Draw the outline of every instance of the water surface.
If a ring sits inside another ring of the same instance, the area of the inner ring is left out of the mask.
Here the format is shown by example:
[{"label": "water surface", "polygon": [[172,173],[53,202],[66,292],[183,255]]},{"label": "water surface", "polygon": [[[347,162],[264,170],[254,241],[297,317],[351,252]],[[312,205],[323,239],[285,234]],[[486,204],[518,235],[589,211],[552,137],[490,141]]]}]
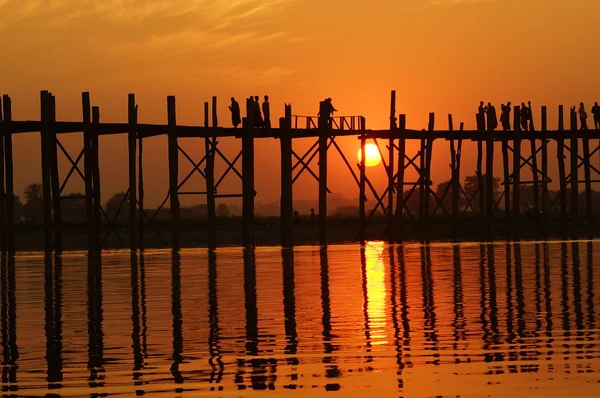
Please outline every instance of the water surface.
[{"label": "water surface", "polygon": [[167,251],[148,252],[137,257],[125,252],[104,252],[101,261],[89,261],[82,253],[70,253],[55,259],[31,252],[1,262],[2,387],[4,395],[31,396],[54,394],[65,396],[134,395],[175,396],[365,396],[372,393],[382,396],[600,396],[600,329],[597,324],[600,306],[600,272],[596,268],[600,242],[564,242],[482,245],[476,244],[391,246],[373,241],[363,248],[357,245],[297,248],[292,251],[278,248],[222,249],[213,254],[203,250],[186,250],[174,257]]}]

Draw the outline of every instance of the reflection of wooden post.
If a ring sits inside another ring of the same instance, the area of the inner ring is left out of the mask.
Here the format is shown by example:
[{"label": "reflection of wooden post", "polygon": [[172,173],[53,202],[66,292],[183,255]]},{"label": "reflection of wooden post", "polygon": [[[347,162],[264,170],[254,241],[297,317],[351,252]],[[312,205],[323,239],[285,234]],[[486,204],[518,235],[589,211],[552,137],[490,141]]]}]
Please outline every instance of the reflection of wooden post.
[{"label": "reflection of wooden post", "polygon": [[[567,229],[567,216],[566,193],[566,173],[565,166],[564,143],[564,138],[557,139],[557,154],[559,174],[560,192],[560,200],[561,214],[562,228],[563,234]],[[564,131],[564,110],[563,105],[559,105],[559,121],[558,130],[561,135]]]},{"label": "reflection of wooden post", "polygon": [[366,216],[365,210],[366,194],[366,150],[366,140],[364,132],[363,132],[360,139],[361,143],[360,175],[359,182],[359,209],[360,225],[359,240],[362,246],[365,242]]},{"label": "reflection of wooden post", "polygon": [[513,212],[512,216],[513,228],[513,236],[515,239],[519,239],[520,208],[520,187],[521,155],[520,113],[520,106],[514,106],[514,129],[513,162]]},{"label": "reflection of wooden post", "polygon": [[399,128],[400,134],[398,142],[398,164],[397,183],[396,181],[397,189],[395,217],[395,224],[394,228],[396,237],[395,241],[401,241],[402,239],[403,215],[404,201],[404,189],[403,191],[404,183],[405,159],[406,139],[401,135],[406,129],[406,116],[403,114],[399,116]]},{"label": "reflection of wooden post", "polygon": [[6,216],[3,212],[3,227],[6,226],[6,249],[10,255],[15,253],[15,230],[14,226],[15,222],[14,205],[14,175],[13,160],[12,137],[12,132],[9,125],[12,121],[12,114],[11,99],[8,95],[4,95],[2,103],[4,116],[4,121],[8,127],[4,132],[4,168],[6,189],[5,194],[5,206]]},{"label": "reflection of wooden post", "polygon": [[[206,164],[205,173],[205,177],[207,197],[207,210],[208,232],[208,249],[216,249],[217,245],[217,240],[216,231],[217,227],[216,222],[216,210],[214,174],[215,152],[216,138],[209,138],[208,135],[205,139],[205,160]],[[217,96],[212,96],[212,126],[215,130],[218,126],[217,111]]]},{"label": "reflection of wooden post", "polygon": [[578,222],[578,139],[574,136],[577,132],[577,116],[575,108],[573,107],[570,112],[570,133],[571,137],[570,142],[571,177],[570,181],[571,185],[571,233],[573,238],[578,238],[577,224]]},{"label": "reflection of wooden post", "polygon": [[292,110],[291,105],[285,104],[285,117],[280,120],[280,126],[281,172],[281,201],[280,206],[281,228],[281,242],[284,247],[288,247],[293,246],[293,195],[292,156],[292,140],[291,136]]},{"label": "reflection of wooden post", "polygon": [[[543,221],[543,227],[542,229],[544,237],[547,237],[548,221],[547,213],[548,209],[548,183],[547,179],[548,175],[548,165],[547,140],[545,137],[542,139],[541,146],[542,167],[541,171],[542,175],[542,200],[541,204]],[[542,106],[541,111],[541,129],[544,135],[547,133],[547,111],[546,106]]]},{"label": "reflection of wooden post", "polygon": [[326,226],[327,212],[327,143],[329,135],[329,104],[325,101],[320,102],[320,112],[318,125],[319,129],[319,143],[318,147],[319,169],[319,240],[321,245],[326,245],[327,241],[327,230]]},{"label": "reflection of wooden post", "polygon": [[137,214],[136,209],[137,194],[136,189],[136,159],[137,111],[137,107],[134,94],[128,94],[128,122],[129,126],[128,137],[128,149],[129,171],[129,224],[130,248],[133,252],[137,250],[136,221]]},{"label": "reflection of wooden post", "polygon": [[170,205],[172,236],[172,248],[173,252],[178,252],[180,248],[180,216],[179,209],[178,186],[178,143],[176,127],[176,102],[174,96],[167,96],[168,125],[169,127],[168,134],[168,151],[169,173],[169,185]]},{"label": "reflection of wooden post", "polygon": [[93,205],[94,235],[95,251],[99,252],[102,248],[101,235],[101,191],[100,180],[99,157],[99,134],[98,125],[100,122],[100,112],[98,106],[93,106],[92,109],[91,145],[92,149],[92,167]]},{"label": "reflection of wooden post", "polygon": [[387,169],[388,177],[388,206],[387,210],[388,228],[388,243],[393,243],[395,238],[393,225],[394,221],[394,211],[393,207],[394,203],[394,178],[394,133],[397,128],[396,119],[396,93],[394,89],[391,93],[390,110],[390,137],[388,141],[388,165]]},{"label": "reflection of wooden post", "polygon": [[57,138],[55,126],[56,118],[56,108],[55,97],[50,94],[49,97],[50,132],[48,141],[48,145],[50,164],[50,178],[52,197],[53,216],[55,252],[57,254],[61,254],[63,250],[63,231],[61,207],[60,192],[60,185],[58,165],[57,143]]},{"label": "reflection of wooden post", "polygon": [[89,92],[84,92],[82,95],[82,104],[83,122],[85,126],[84,134],[84,166],[86,206],[86,215],[88,239],[88,252],[95,253],[97,243],[94,240],[94,229],[95,227],[93,217],[94,208],[93,193],[92,166],[91,117],[91,102]]}]

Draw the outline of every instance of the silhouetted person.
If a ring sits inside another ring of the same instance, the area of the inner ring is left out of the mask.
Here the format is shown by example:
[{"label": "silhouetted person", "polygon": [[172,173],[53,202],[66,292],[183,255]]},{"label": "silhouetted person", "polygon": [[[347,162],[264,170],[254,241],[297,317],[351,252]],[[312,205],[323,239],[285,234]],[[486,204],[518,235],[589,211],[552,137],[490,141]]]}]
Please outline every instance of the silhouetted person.
[{"label": "silhouetted person", "polygon": [[332,123],[332,119],[333,113],[338,110],[333,107],[331,98],[326,98],[325,100],[320,102],[318,115],[319,117],[319,126],[322,127],[326,126],[331,129]]},{"label": "silhouetted person", "polygon": [[520,120],[521,126],[523,131],[528,131],[529,121],[531,117],[531,115],[530,108],[523,103],[521,104],[520,113]]},{"label": "silhouetted person", "polygon": [[503,130],[504,131],[510,131],[510,120],[511,106],[511,102],[508,102],[507,105],[501,105],[501,115],[500,119],[502,124]]},{"label": "silhouetted person", "polygon": [[492,131],[496,129],[498,125],[498,122],[496,110],[494,106],[490,103],[489,102],[486,108],[487,120],[488,131]]},{"label": "silhouetted person", "polygon": [[264,127],[269,129],[271,128],[270,113],[270,107],[269,98],[266,94],[264,97],[264,101],[262,104],[262,110],[264,118]]},{"label": "silhouetted person", "polygon": [[262,127],[264,126],[263,119],[260,107],[259,96],[255,96],[254,98],[255,122],[255,127]]},{"label": "silhouetted person", "polygon": [[315,224],[316,215],[313,208],[311,208],[310,211],[310,224],[313,225]]},{"label": "silhouetted person", "polygon": [[477,129],[480,131],[484,131],[485,129],[485,108],[484,103],[482,100],[478,108],[477,121],[478,127],[477,125]]},{"label": "silhouetted person", "polygon": [[600,107],[597,102],[594,103],[596,104],[592,107],[591,111],[593,115],[594,119],[594,125],[596,130],[600,130]]},{"label": "silhouetted person", "polygon": [[578,110],[579,118],[580,118],[581,128],[582,131],[586,131],[588,130],[587,121],[587,114],[585,110],[583,102],[582,101]]},{"label": "silhouetted person", "polygon": [[231,97],[231,104],[229,108],[231,112],[232,123],[235,129],[241,122],[241,117],[239,104],[235,99],[234,97]]},{"label": "silhouetted person", "polygon": [[300,218],[299,213],[298,211],[294,211],[293,215],[294,217],[294,224],[298,225],[300,222]]}]

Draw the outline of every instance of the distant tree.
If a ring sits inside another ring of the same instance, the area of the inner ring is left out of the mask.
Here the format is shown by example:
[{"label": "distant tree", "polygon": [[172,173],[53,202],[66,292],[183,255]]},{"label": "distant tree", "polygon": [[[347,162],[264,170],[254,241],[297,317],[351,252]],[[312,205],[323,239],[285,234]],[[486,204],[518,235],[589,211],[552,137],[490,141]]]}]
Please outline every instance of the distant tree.
[{"label": "distant tree", "polygon": [[[473,211],[479,211],[479,181],[477,175],[465,176],[463,188],[467,196],[465,206],[470,199],[470,205]],[[493,181],[494,181],[493,192],[494,199],[494,203],[497,201],[500,195],[500,179],[496,177]],[[484,192],[485,190],[485,186],[486,180],[484,176]]]},{"label": "distant tree", "polygon": [[229,209],[227,205],[223,203],[222,203],[218,205],[216,209],[216,213],[218,217],[225,217],[223,218],[229,217]]},{"label": "distant tree", "polygon": [[22,206],[20,213],[22,219],[26,221],[33,222],[39,222],[43,221],[43,204],[42,185],[39,183],[35,183],[27,186],[24,190],[24,194],[26,202]]},{"label": "distant tree", "polygon": [[15,195],[14,196],[14,213],[15,221],[19,221],[21,218],[21,216],[23,205],[21,201],[19,196]]},{"label": "distant tree", "polygon": [[[439,184],[436,188],[436,194],[438,198],[442,201],[442,205],[447,212],[450,213],[452,212],[452,192],[451,181],[447,181]],[[459,192],[458,201],[458,206],[461,210],[465,205],[465,199],[463,194]],[[444,192],[446,194],[444,197]]]},{"label": "distant tree", "polygon": [[359,215],[359,207],[355,206],[340,206],[335,210],[335,214],[339,216],[346,217],[358,217]]},{"label": "distant tree", "polygon": [[125,203],[123,203],[124,198],[128,195],[124,192],[118,192],[111,197],[106,203],[105,210],[108,216],[111,220],[114,219],[118,212],[118,220],[121,221],[128,219],[129,209],[129,198],[125,199]]}]

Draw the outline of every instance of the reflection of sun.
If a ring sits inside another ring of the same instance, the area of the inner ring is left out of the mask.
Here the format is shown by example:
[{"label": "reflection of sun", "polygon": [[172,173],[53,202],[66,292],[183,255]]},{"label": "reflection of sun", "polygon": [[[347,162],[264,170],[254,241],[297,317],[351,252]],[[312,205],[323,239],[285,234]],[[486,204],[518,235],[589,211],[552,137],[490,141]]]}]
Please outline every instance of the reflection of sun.
[{"label": "reflection of sun", "polygon": [[386,318],[386,306],[385,301],[386,297],[385,280],[385,268],[382,257],[384,245],[384,242],[367,242],[365,249],[366,265],[367,291],[368,302],[367,309],[370,323],[371,337],[375,340],[373,344],[382,344],[386,342],[381,340],[387,337],[385,332]]},{"label": "reflection of sun", "polygon": [[[365,146],[366,157],[365,160],[365,165],[368,167],[377,166],[381,161],[381,155],[377,145],[368,142]],[[360,148],[357,154],[359,164],[362,160],[362,148]]]}]

